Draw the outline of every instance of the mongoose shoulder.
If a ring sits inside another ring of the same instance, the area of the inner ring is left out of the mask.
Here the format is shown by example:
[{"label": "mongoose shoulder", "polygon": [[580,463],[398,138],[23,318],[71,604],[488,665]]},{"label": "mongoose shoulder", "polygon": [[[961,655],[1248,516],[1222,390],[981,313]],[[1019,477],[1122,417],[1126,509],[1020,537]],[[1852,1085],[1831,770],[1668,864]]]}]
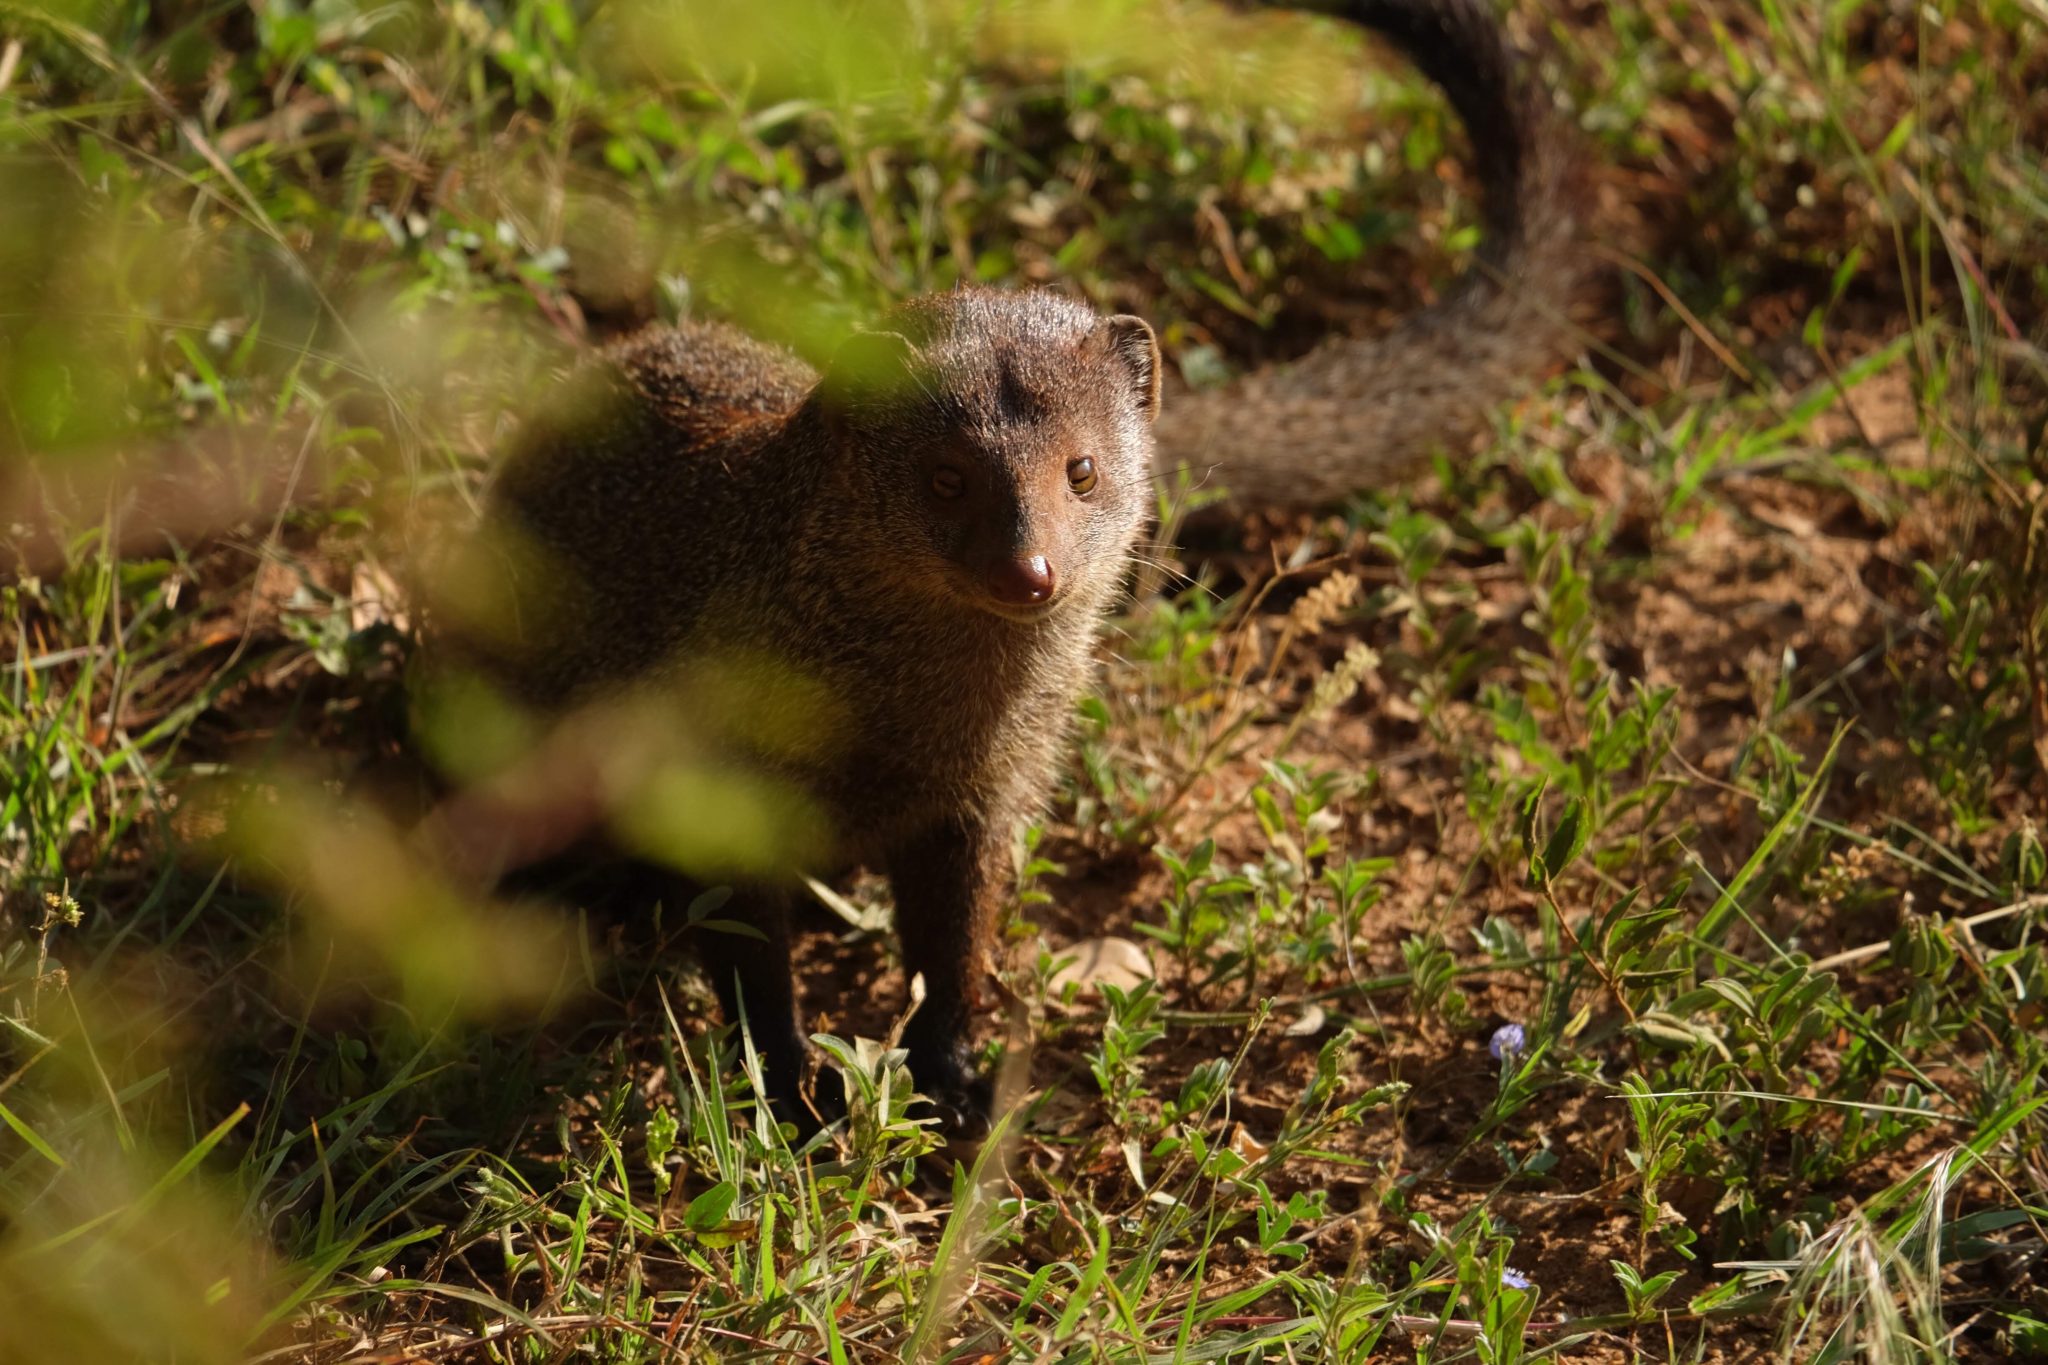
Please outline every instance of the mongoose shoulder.
[{"label": "mongoose shoulder", "polygon": [[472,653],[484,673],[542,715],[563,716],[633,698],[671,734],[664,752],[706,782],[627,794],[673,808],[693,791],[713,825],[756,798],[770,832],[750,859],[723,866],[687,837],[663,846],[658,816],[624,839],[645,895],[676,900],[708,881],[726,880],[762,941],[711,935],[704,952],[729,1019],[744,1005],[765,1060],[773,1104],[797,1118],[800,1042],[790,988],[786,901],[795,875],[863,863],[889,873],[906,967],[928,990],[905,1035],[919,1088],[967,1116],[987,1101],[967,1054],[970,994],[1009,875],[1009,838],[1045,795],[1099,632],[1153,506],[1156,470],[1214,468],[1243,498],[1292,506],[1326,500],[1405,472],[1485,419],[1486,407],[1560,352],[1578,289],[1565,154],[1484,0],[1359,0],[1342,12],[1388,35],[1446,90],[1473,135],[1490,237],[1482,266],[1452,296],[1385,339],[1341,343],[1222,395],[1190,395],[1161,417],[1161,360],[1150,327],[1045,293],[968,289],[910,301],[848,344],[823,374],[722,326],[650,332],[607,353],[537,420],[495,486],[490,521],[513,542],[514,623]]}]

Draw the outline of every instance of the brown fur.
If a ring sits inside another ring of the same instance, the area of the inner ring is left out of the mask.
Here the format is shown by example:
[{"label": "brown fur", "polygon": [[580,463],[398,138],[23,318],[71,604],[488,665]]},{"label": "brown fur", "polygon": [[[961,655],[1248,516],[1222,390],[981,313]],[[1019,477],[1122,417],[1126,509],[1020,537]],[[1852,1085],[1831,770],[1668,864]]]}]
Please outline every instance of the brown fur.
[{"label": "brown fur", "polygon": [[[825,378],[718,325],[649,334],[615,351],[576,399],[549,417],[505,470],[493,497],[496,524],[519,533],[525,552],[509,560],[522,619],[506,638],[470,642],[469,651],[518,698],[550,715],[633,691],[704,697],[691,673],[708,658],[745,661],[750,695],[734,708],[691,706],[693,755],[782,781],[830,831],[789,874],[865,863],[891,872],[907,965],[926,976],[928,995],[907,1036],[921,1086],[973,1110],[981,1099],[965,1055],[969,976],[1009,876],[1009,837],[1043,797],[1074,700],[1089,676],[1095,627],[1121,586],[1127,554],[1152,505],[1150,422],[1157,408],[1158,358],[1149,328],[1046,294],[976,290],[908,303],[886,322],[889,332],[856,339]],[[789,1102],[799,1044],[790,1009],[783,878],[765,875],[742,885],[742,907],[724,913],[762,928],[768,944],[712,934],[706,948],[729,1010],[737,978],[781,1101]],[[1057,577],[1055,600],[1022,620],[991,599],[983,583],[992,555],[1044,554]],[[965,494],[949,502],[931,495],[930,465],[942,456],[965,472]],[[1067,464],[1082,452],[1094,460],[1098,481],[1085,497],[1068,488]],[[692,887],[649,866],[646,893],[681,902]],[[772,716],[779,695],[811,714]]]},{"label": "brown fur", "polygon": [[[1221,396],[1191,396],[1160,416],[1158,352],[1147,327],[1045,293],[972,290],[912,301],[846,349],[825,376],[719,325],[648,333],[615,349],[541,419],[495,489],[492,524],[521,542],[509,568],[516,621],[470,651],[484,672],[544,716],[650,696],[679,716],[689,761],[772,781],[793,803],[783,824],[822,832],[735,876],[741,905],[722,914],[758,926],[767,943],[714,934],[707,955],[729,1017],[744,998],[778,1106],[794,1106],[799,1039],[791,1003],[785,906],[793,875],[864,863],[890,873],[906,965],[929,989],[906,1037],[919,1087],[971,1113],[986,1100],[967,1055],[969,991],[1009,876],[1009,840],[1046,794],[1075,701],[1087,684],[1099,622],[1123,584],[1128,557],[1153,505],[1154,467],[1215,466],[1243,498],[1288,505],[1326,500],[1405,470],[1429,449],[1465,435],[1512,382],[1556,354],[1562,335],[1551,317],[1575,287],[1558,260],[1571,235],[1559,156],[1482,0],[1373,0],[1348,12],[1395,37],[1447,89],[1473,131],[1495,239],[1487,261],[1511,287],[1480,279],[1384,341],[1343,343]],[[1005,606],[988,586],[1001,564],[1038,554],[1052,566],[1057,595],[1035,612]],[[694,884],[649,859],[638,892],[677,904]],[[581,778],[553,768],[555,795],[604,786],[603,759]],[[1074,491],[1074,460],[1094,460],[1094,488]],[[962,481],[957,497],[934,492],[940,462]]]}]

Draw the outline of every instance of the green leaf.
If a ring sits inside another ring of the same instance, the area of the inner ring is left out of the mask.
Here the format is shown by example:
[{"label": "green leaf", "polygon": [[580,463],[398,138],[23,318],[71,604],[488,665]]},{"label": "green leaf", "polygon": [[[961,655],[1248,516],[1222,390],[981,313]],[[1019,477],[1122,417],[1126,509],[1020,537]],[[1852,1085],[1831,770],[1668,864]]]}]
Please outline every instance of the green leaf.
[{"label": "green leaf", "polygon": [[1555,879],[1581,854],[1589,837],[1583,802],[1575,796],[1567,802],[1564,814],[1546,842],[1542,857],[1542,875],[1545,880]]},{"label": "green leaf", "polygon": [[1651,1010],[1641,1015],[1631,1027],[1641,1037],[1660,1046],[1685,1052],[1709,1047],[1726,1057],[1726,1050],[1715,1035],[1699,1026],[1661,1011]]},{"label": "green leaf", "polygon": [[693,1198],[685,1209],[683,1220],[684,1226],[691,1233],[700,1235],[720,1229],[726,1224],[728,1215],[738,1198],[738,1188],[732,1181],[720,1181]]},{"label": "green leaf", "polygon": [[2014,1346],[2021,1351],[2034,1356],[2048,1356],[2048,1322],[2023,1313],[2011,1313],[2007,1318],[2010,1336]]},{"label": "green leaf", "polygon": [[1096,1291],[1107,1273],[1110,1245],[1109,1227],[1105,1223],[1099,1230],[1096,1249],[1073,1292],[1055,1330],[1055,1338],[1063,1340],[1071,1336],[1094,1299]]},{"label": "green leaf", "polygon": [[1847,732],[1847,728],[1838,728],[1814,773],[1802,786],[1737,874],[1721,892],[1698,926],[1695,937],[1706,943],[1718,945],[1732,919],[1742,912],[1742,896],[1770,862],[1779,845],[1804,824]]},{"label": "green leaf", "polygon": [[28,1146],[55,1166],[61,1168],[68,1163],[23,1120],[4,1104],[0,1102],[0,1121],[4,1121]]}]

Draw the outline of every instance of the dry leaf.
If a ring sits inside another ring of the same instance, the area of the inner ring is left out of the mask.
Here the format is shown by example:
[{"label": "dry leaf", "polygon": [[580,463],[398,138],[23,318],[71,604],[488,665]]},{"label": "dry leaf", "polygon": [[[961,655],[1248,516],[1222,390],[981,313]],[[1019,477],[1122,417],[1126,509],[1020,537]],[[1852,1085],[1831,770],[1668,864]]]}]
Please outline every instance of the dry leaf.
[{"label": "dry leaf", "polygon": [[1323,1007],[1311,1001],[1304,1010],[1300,1018],[1289,1024],[1283,1031],[1283,1036],[1290,1038],[1303,1038],[1313,1036],[1321,1031],[1325,1025],[1327,1017]]},{"label": "dry leaf", "polygon": [[1094,994],[1105,983],[1127,992],[1142,981],[1156,978],[1156,973],[1144,948],[1131,940],[1111,936],[1080,941],[1057,955],[1065,960],[1051,978],[1049,993],[1053,999],[1062,999],[1069,984],[1076,986],[1080,995]]}]

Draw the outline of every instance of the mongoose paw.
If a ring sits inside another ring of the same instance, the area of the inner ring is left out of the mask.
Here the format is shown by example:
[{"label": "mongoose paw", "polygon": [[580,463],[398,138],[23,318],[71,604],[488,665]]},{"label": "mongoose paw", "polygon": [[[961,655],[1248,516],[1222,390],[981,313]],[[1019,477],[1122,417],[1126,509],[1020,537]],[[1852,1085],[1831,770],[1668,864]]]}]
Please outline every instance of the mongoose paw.
[{"label": "mongoose paw", "polygon": [[948,1050],[940,1053],[911,1056],[911,1068],[916,1088],[924,1103],[913,1108],[915,1117],[936,1116],[944,1133],[957,1138],[978,1138],[988,1133],[993,1105],[993,1086],[991,1080],[975,1071],[962,1051]]}]

